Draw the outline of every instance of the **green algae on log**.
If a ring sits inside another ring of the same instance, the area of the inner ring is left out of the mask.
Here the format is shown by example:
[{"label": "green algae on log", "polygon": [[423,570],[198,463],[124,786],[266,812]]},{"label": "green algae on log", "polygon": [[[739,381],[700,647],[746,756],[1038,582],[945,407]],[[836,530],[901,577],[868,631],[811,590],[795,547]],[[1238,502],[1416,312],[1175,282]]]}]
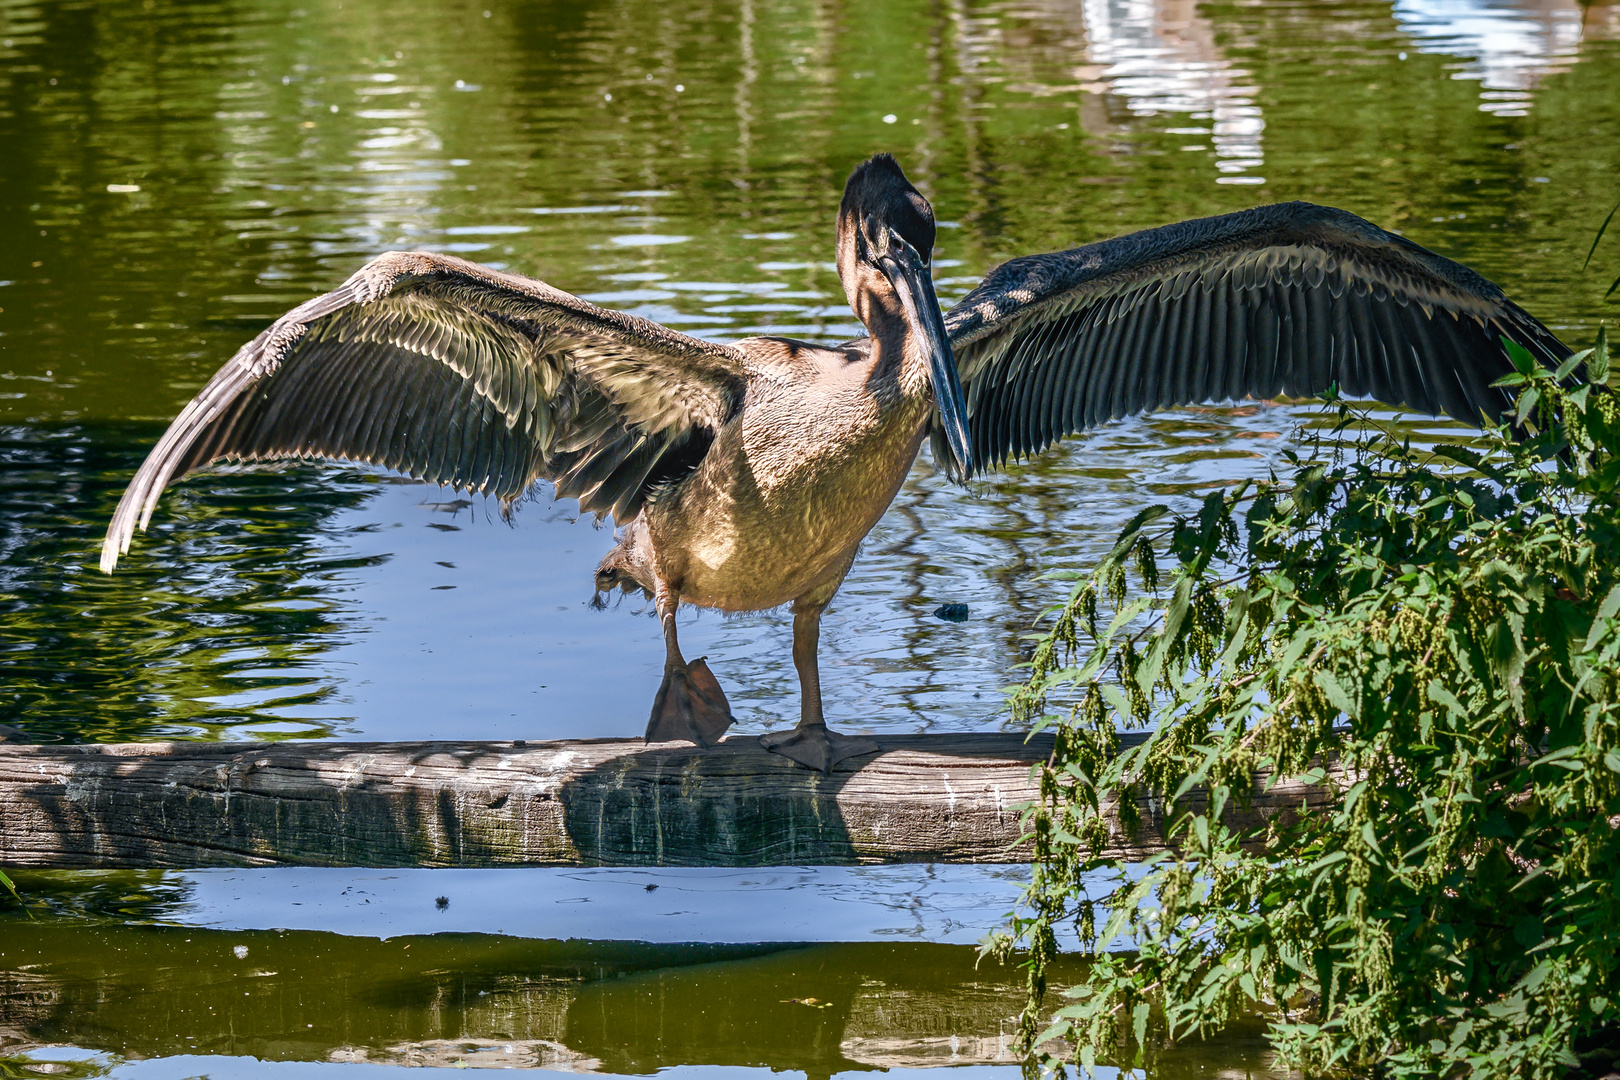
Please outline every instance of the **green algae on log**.
[{"label": "green algae on log", "polygon": [[[1038,795],[1030,768],[1051,754],[1051,737],[983,733],[877,736],[882,752],[844,762],[827,776],[762,750],[753,736],[733,737],[712,748],[622,740],[376,743],[372,742],[172,743],[0,746],[0,865],[43,868],[176,868],[272,865],[475,867],[526,865],[723,866],[907,862],[1008,863],[1027,861],[1019,808]],[[1286,780],[1256,791],[1248,814],[1286,813],[1332,800],[1330,788]],[[1163,807],[1143,802],[1135,836],[1113,830],[1120,854],[1147,856],[1163,848]]]}]

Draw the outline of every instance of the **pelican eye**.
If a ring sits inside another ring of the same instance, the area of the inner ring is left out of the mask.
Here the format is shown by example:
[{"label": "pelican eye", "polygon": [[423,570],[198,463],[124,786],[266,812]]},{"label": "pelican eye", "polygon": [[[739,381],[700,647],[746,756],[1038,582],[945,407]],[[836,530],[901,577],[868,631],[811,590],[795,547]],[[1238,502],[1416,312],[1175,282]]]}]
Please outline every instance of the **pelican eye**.
[{"label": "pelican eye", "polygon": [[908,192],[905,199],[891,216],[891,230],[915,250],[926,265],[930,262],[935,238],[935,229],[932,210],[927,201],[917,192]]}]

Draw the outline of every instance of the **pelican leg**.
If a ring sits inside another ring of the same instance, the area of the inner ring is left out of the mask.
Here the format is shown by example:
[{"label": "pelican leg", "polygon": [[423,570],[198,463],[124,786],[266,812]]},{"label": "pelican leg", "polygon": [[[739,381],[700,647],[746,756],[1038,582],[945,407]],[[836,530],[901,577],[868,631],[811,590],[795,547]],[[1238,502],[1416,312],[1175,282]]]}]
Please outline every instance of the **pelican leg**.
[{"label": "pelican leg", "polygon": [[656,594],[657,607],[666,642],[666,661],[663,681],[653,703],[645,740],[649,742],[684,740],[706,747],[718,741],[733,722],[727,699],[703,657],[686,663],[679,649],[675,620],[680,595],[660,582]]},{"label": "pelican leg", "polygon": [[795,603],[793,654],[801,685],[801,721],[793,731],[763,735],[760,744],[767,750],[780,754],[812,769],[828,774],[835,764],[843,759],[877,752],[881,748],[871,739],[845,735],[828,729],[823,716],[818,664],[819,624],[824,602],[812,604]]}]

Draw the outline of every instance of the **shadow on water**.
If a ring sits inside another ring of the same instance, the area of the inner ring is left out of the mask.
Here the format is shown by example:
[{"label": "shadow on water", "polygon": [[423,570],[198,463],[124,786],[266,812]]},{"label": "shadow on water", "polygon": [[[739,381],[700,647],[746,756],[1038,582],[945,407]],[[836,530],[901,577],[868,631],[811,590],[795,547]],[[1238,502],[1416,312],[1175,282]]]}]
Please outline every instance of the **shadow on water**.
[{"label": "shadow on water", "polygon": [[[0,950],[0,1069],[42,1045],[66,1043],[131,1059],[196,1054],[254,1057],[266,1061],[339,1061],[418,1065],[534,1066],[641,1075],[680,1065],[765,1066],[820,1076],[846,1071],[941,1065],[1007,1064],[1022,993],[1020,972],[977,961],[973,948],[920,943],[667,945],[588,941],[528,941],[485,935],[444,934],[379,940],[297,931],[226,932],[162,926],[15,926]],[[1211,1075],[1213,1068],[1265,1071],[1266,1059],[1254,1031],[1243,1030],[1212,1044],[1191,1044],[1167,1056],[1160,1077]],[[1081,969],[1065,960],[1055,978],[1072,981]]]},{"label": "shadow on water", "polygon": [[332,558],[331,516],[360,504],[377,491],[375,483],[326,468],[316,483],[310,467],[225,471],[169,495],[175,512],[160,514],[151,531],[166,545],[165,556],[103,576],[95,566],[101,536],[122,489],[161,426],[130,424],[0,427],[0,722],[22,727],[37,739],[95,742],[216,735],[243,720],[271,720],[288,736],[330,736],[342,722],[287,725],[281,713],[290,706],[316,704],[331,691],[300,669],[351,631],[331,583],[346,572],[381,559]]}]

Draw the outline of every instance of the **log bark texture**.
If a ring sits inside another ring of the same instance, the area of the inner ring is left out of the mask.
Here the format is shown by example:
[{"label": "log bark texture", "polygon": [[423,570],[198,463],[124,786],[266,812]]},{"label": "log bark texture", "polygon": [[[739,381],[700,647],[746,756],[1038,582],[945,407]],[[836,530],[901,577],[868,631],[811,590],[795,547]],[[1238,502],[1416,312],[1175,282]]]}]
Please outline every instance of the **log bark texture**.
[{"label": "log bark texture", "polygon": [[[48,868],[182,868],[275,865],[477,867],[521,865],[724,866],[906,862],[997,863],[1027,861],[1017,808],[1037,795],[1031,767],[1051,753],[1050,737],[986,734],[879,736],[882,753],[845,761],[828,776],[813,772],[760,748],[755,737],[734,737],[713,748],[623,740],[384,743],[337,742],[0,745],[0,866]],[[1290,812],[1330,801],[1329,791],[1286,781],[1258,794],[1248,816]],[[1161,809],[1144,802],[1136,835],[1114,829],[1119,854],[1145,856],[1164,848]]]}]

